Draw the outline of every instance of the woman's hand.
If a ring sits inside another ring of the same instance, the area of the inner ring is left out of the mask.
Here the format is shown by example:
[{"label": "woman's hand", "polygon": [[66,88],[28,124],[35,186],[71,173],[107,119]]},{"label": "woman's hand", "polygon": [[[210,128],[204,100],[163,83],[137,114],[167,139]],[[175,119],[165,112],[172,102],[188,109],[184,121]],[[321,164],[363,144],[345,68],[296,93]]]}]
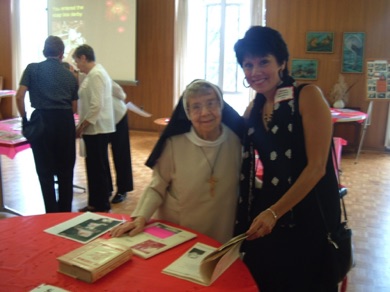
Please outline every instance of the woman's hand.
[{"label": "woman's hand", "polygon": [[276,223],[277,219],[276,215],[272,210],[268,209],[259,214],[253,221],[250,227],[246,233],[248,235],[247,239],[250,240],[256,239],[260,237],[265,237],[263,236],[267,235],[272,232],[272,230]]},{"label": "woman's hand", "polygon": [[126,233],[127,232],[129,232],[128,236],[133,236],[143,231],[144,227],[146,224],[146,219],[143,217],[138,217],[133,221],[128,221],[120,225],[113,228],[110,233],[111,237],[118,237]]}]

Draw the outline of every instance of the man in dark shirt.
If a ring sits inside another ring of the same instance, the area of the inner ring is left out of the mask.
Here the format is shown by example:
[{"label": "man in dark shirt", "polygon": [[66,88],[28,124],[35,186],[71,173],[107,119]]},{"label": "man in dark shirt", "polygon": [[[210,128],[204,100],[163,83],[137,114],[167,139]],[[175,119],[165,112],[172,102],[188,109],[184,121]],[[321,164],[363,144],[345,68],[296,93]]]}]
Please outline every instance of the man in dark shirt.
[{"label": "man in dark shirt", "polygon": [[[77,99],[78,83],[74,75],[61,64],[64,51],[64,43],[59,37],[49,36],[45,42],[43,53],[46,58],[43,62],[29,64],[24,71],[16,97],[17,108],[23,120],[23,128],[33,127],[33,123],[28,121],[24,103],[26,92],[29,91],[31,106],[35,109],[31,115],[30,121],[38,119],[44,122],[38,127],[43,129],[37,137],[28,137],[32,150],[44,200],[46,212],[72,212],[73,186],[73,171],[76,157],[75,142],[75,123],[73,114],[77,108]],[[56,196],[55,185],[55,175],[58,182],[58,201]]]}]

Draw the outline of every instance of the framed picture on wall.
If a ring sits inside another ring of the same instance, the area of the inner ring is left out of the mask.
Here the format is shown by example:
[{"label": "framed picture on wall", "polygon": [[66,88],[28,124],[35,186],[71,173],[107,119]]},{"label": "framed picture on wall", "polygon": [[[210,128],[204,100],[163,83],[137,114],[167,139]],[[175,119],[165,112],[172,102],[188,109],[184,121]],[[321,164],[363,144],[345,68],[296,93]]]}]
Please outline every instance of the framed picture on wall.
[{"label": "framed picture on wall", "polygon": [[316,59],[292,59],[291,66],[291,74],[294,79],[309,80],[315,80],[317,79],[318,69],[318,60]]},{"label": "framed picture on wall", "polygon": [[332,32],[307,32],[306,35],[306,52],[311,53],[333,53],[334,43],[334,33]]},{"label": "framed picture on wall", "polygon": [[364,53],[365,33],[361,32],[345,32],[343,35],[342,61],[342,73],[363,73],[363,67],[364,63],[363,56],[364,58]]}]

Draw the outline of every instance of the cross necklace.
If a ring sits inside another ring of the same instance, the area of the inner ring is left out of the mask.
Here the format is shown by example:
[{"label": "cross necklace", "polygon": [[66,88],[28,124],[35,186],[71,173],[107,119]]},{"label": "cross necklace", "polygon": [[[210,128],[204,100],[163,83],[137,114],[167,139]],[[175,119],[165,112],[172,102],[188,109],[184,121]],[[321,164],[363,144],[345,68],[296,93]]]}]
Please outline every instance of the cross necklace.
[{"label": "cross necklace", "polygon": [[218,181],[218,180],[214,175],[214,169],[218,159],[220,151],[222,147],[222,145],[221,143],[218,147],[217,153],[214,160],[213,164],[212,165],[206,154],[203,148],[204,147],[199,147],[201,150],[210,168],[211,172],[210,177],[207,182],[209,183],[210,187],[210,193],[213,198],[215,195],[215,190],[216,184]]}]

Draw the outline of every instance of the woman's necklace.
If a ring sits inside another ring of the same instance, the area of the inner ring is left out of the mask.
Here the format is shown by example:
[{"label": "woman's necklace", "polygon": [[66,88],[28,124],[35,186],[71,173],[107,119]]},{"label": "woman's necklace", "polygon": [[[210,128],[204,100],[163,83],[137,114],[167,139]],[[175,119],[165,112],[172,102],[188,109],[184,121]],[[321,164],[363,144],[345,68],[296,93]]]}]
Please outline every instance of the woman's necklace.
[{"label": "woman's necklace", "polygon": [[220,151],[222,147],[222,145],[221,143],[218,147],[217,153],[215,157],[214,161],[211,165],[211,163],[206,154],[203,148],[204,147],[199,146],[210,168],[211,172],[210,177],[207,182],[209,183],[210,187],[210,193],[213,198],[215,195],[215,187],[218,180],[214,175],[214,169],[218,159]]},{"label": "woman's necklace", "polygon": [[268,127],[268,123],[272,120],[273,116],[273,104],[267,102],[264,106],[263,109],[263,114],[262,114],[265,127],[267,128]]},{"label": "woman's necklace", "polygon": [[272,119],[273,115],[272,113],[268,114],[269,113],[264,113],[263,117],[264,121],[268,124]]}]

